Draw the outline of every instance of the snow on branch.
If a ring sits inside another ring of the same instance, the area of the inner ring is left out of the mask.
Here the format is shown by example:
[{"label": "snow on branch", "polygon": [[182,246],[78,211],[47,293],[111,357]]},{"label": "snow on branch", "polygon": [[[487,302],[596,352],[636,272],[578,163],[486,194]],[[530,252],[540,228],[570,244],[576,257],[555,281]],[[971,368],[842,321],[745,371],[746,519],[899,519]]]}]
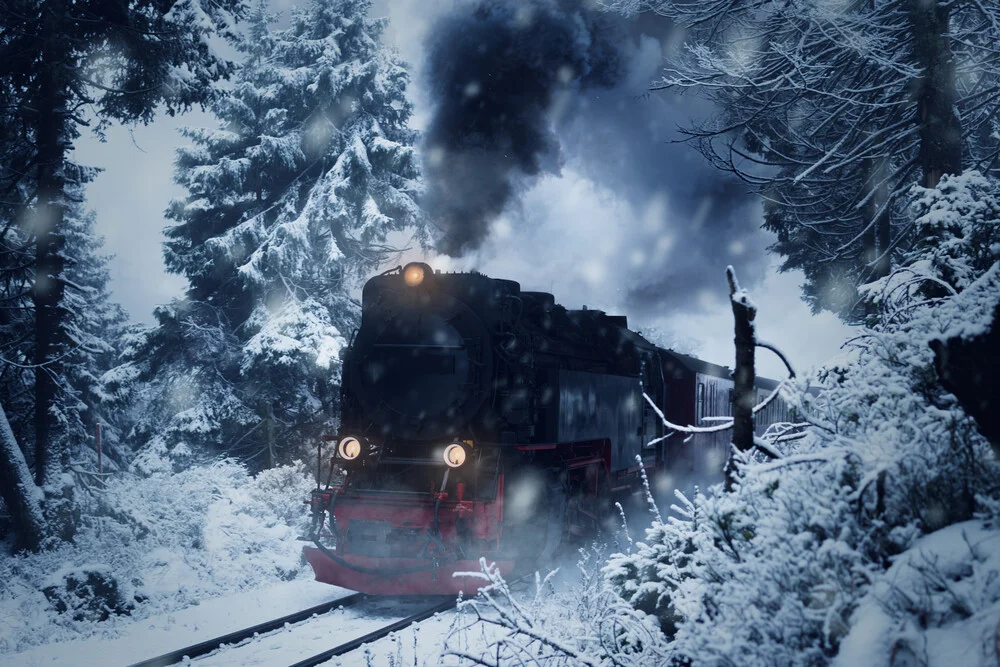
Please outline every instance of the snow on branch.
[{"label": "snow on branch", "polygon": [[[670,422],[651,398],[644,392],[644,398],[657,414],[664,426],[673,431],[691,435],[722,432],[732,428],[733,422],[731,417],[705,417],[706,421],[726,420],[721,424],[705,427],[683,426]],[[753,413],[756,414],[766,408],[771,402],[777,398],[782,387],[787,386],[787,381],[783,381],[771,392],[753,408]],[[672,432],[646,443],[650,445],[658,443],[674,435]]]},{"label": "snow on branch", "polygon": [[603,578],[602,570],[606,557],[599,548],[580,549],[581,559],[578,563],[579,581],[574,585],[554,582],[554,572],[543,578],[536,574],[534,595],[514,592],[495,565],[480,559],[481,572],[468,574],[489,582],[474,599],[460,601],[455,621],[446,639],[442,657],[457,658],[467,664],[487,666],[516,665],[539,667],[573,666],[596,667],[624,666],[643,667],[666,664],[671,656],[665,638],[647,614],[635,610],[613,592]]},{"label": "snow on branch", "polygon": [[[683,426],[674,424],[667,419],[663,413],[651,398],[644,392],[643,394],[644,398],[657,414],[664,426],[674,431],[688,434],[709,433],[713,433],[725,431],[732,427],[732,422],[731,420],[724,424],[708,427],[703,427]],[[668,435],[653,440],[649,444],[654,444],[665,439],[670,436]]]}]

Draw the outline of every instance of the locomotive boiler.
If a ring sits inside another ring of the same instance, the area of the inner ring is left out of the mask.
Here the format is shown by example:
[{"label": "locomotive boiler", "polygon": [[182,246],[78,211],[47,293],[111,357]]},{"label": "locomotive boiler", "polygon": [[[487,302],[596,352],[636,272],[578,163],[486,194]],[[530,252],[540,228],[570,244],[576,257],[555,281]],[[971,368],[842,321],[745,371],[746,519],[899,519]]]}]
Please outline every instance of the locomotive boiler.
[{"label": "locomotive boiler", "polygon": [[474,273],[441,273],[420,262],[369,279],[363,289],[361,325],[343,359],[340,432],[328,438],[332,455],[325,485],[313,492],[314,546],[304,550],[318,580],[373,594],[413,594],[473,592],[477,583],[453,574],[479,570],[479,557],[496,563],[502,573],[546,559],[565,541],[594,536],[611,518],[612,497],[638,488],[642,467],[651,472],[668,460],[679,461],[652,404],[668,416],[697,423],[684,412],[695,385],[709,376],[731,385],[727,369],[690,368],[698,360],[658,348],[628,328],[626,318],[588,309],[569,310],[555,303],[552,294],[521,290],[518,283]]}]

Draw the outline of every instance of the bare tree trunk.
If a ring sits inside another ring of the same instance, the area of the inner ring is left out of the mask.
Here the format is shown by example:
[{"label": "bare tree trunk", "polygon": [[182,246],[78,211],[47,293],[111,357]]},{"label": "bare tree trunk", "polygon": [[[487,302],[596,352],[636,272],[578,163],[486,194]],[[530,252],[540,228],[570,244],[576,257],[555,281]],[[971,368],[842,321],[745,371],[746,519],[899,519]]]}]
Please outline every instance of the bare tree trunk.
[{"label": "bare tree trunk", "polygon": [[[733,405],[733,429],[732,444],[740,452],[750,451],[754,445],[754,424],[753,409],[755,402],[754,388],[755,376],[755,356],[756,340],[753,322],[757,310],[744,291],[740,289],[734,270],[731,266],[726,268],[735,325],[735,359]],[[725,469],[725,488],[730,491],[735,484],[736,467],[734,458],[730,456]]]},{"label": "bare tree trunk", "polygon": [[272,468],[276,466],[275,436],[275,420],[273,406],[269,400],[265,404],[265,413],[264,417],[266,421],[265,426],[265,435],[268,451],[268,467]]},{"label": "bare tree trunk", "polygon": [[63,277],[63,220],[65,212],[65,170],[68,147],[66,128],[65,71],[69,64],[66,46],[61,38],[60,24],[65,13],[60,1],[44,5],[46,33],[39,66],[42,71],[34,116],[38,161],[38,193],[34,218],[35,256],[35,278],[32,293],[35,316],[35,481],[40,486],[45,484],[48,468],[55,463],[50,448],[52,436],[53,410],[58,389],[57,382],[61,368],[58,358],[58,347],[63,338],[61,305],[64,293]]},{"label": "bare tree trunk", "polygon": [[[875,178],[874,160],[866,158],[861,161],[861,169],[864,181],[864,195],[869,198],[862,209],[863,213],[863,223],[869,226],[862,236],[862,263],[871,271],[877,258],[877,238],[875,225],[873,220],[876,208],[874,203],[873,184]],[[870,274],[864,276],[863,282],[870,282]]]},{"label": "bare tree trunk", "polygon": [[955,66],[948,37],[950,10],[947,3],[927,0],[910,0],[909,10],[913,33],[913,56],[924,72],[916,82],[917,119],[920,124],[920,140],[919,157],[923,173],[923,186],[935,187],[943,174],[956,174],[962,171],[962,132],[961,123],[954,110],[956,95]]},{"label": "bare tree trunk", "polygon": [[12,518],[16,538],[15,549],[38,550],[45,533],[45,523],[41,505],[43,497],[41,491],[34,483],[28,466],[14,436],[2,407],[0,405],[0,494]]}]

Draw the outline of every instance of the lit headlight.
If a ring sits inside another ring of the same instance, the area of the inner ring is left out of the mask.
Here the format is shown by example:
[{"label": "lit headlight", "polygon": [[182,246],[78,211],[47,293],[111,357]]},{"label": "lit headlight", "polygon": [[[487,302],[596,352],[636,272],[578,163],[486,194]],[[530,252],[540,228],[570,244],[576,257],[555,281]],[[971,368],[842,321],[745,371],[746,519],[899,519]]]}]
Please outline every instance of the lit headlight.
[{"label": "lit headlight", "polygon": [[451,443],[445,449],[443,455],[444,462],[450,467],[455,468],[460,467],[466,461],[467,455],[466,449],[463,445],[456,443]]},{"label": "lit headlight", "polygon": [[414,287],[422,283],[425,277],[425,269],[423,265],[419,263],[410,263],[405,266],[403,270],[403,277],[404,281],[407,286]]},{"label": "lit headlight", "polygon": [[354,460],[361,454],[362,446],[358,438],[351,436],[349,436],[342,439],[339,444],[337,450],[339,457],[345,460]]}]

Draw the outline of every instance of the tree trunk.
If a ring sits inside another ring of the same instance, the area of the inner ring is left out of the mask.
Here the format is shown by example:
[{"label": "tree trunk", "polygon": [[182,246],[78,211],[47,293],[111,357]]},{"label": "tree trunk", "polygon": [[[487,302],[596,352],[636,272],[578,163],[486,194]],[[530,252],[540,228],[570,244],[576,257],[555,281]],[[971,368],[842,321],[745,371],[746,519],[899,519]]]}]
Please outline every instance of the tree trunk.
[{"label": "tree trunk", "polygon": [[886,165],[884,161],[867,158],[862,161],[861,167],[864,179],[864,190],[865,204],[862,209],[864,224],[870,225],[862,238],[862,260],[867,271],[862,277],[863,282],[870,282],[886,276],[890,273],[891,267],[889,247],[891,243],[890,210],[886,205],[888,198],[888,187],[885,182],[886,174]]},{"label": "tree trunk", "polygon": [[273,407],[270,401],[266,401],[264,406],[265,432],[265,436],[268,453],[268,467],[272,468],[276,466],[275,436],[275,420]]},{"label": "tree trunk", "polygon": [[[753,321],[757,312],[745,292],[741,290],[732,267],[727,267],[727,276],[735,325],[735,360],[733,402],[733,431],[732,444],[740,452],[750,451],[754,445],[754,424],[753,409],[755,402],[754,384],[755,380],[755,355],[756,341]],[[730,456],[725,471],[725,488],[730,491],[735,484],[736,468],[734,457]]]},{"label": "tree trunk", "polygon": [[31,474],[22,452],[14,437],[2,407],[0,405],[0,495],[11,515],[15,534],[15,549],[38,550],[45,533],[42,506],[42,494],[31,478]]},{"label": "tree trunk", "polygon": [[862,264],[869,272],[862,275],[861,283],[870,282],[877,256],[877,244],[876,227],[873,220],[877,208],[874,202],[873,183],[875,179],[874,160],[868,158],[861,160],[861,169],[864,186],[863,196],[868,198],[862,209],[863,213],[863,223],[868,226],[862,237]]},{"label": "tree trunk", "polygon": [[967,339],[955,337],[944,340],[933,340],[930,344],[935,354],[935,364],[942,386],[956,396],[967,413],[975,419],[980,431],[990,442],[997,457],[1000,458],[1000,302],[994,311],[992,324],[990,330],[979,336]]},{"label": "tree trunk", "polygon": [[956,96],[955,65],[950,49],[950,40],[945,36],[949,28],[949,8],[945,3],[932,0],[909,0],[909,11],[913,34],[913,55],[924,74],[915,82],[920,144],[919,157],[923,173],[923,185],[930,188],[936,186],[943,174],[956,174],[962,171],[962,147],[961,124],[954,110]]},{"label": "tree trunk", "polygon": [[35,256],[35,274],[32,296],[35,313],[35,480],[40,487],[45,483],[49,466],[54,464],[51,449],[53,413],[61,370],[58,354],[63,337],[63,317],[60,309],[64,294],[63,273],[63,220],[65,213],[65,163],[68,149],[65,69],[69,66],[67,50],[61,37],[60,24],[64,13],[60,1],[44,5],[46,31],[41,54],[39,89],[34,112],[38,161],[38,193],[34,218]]}]

